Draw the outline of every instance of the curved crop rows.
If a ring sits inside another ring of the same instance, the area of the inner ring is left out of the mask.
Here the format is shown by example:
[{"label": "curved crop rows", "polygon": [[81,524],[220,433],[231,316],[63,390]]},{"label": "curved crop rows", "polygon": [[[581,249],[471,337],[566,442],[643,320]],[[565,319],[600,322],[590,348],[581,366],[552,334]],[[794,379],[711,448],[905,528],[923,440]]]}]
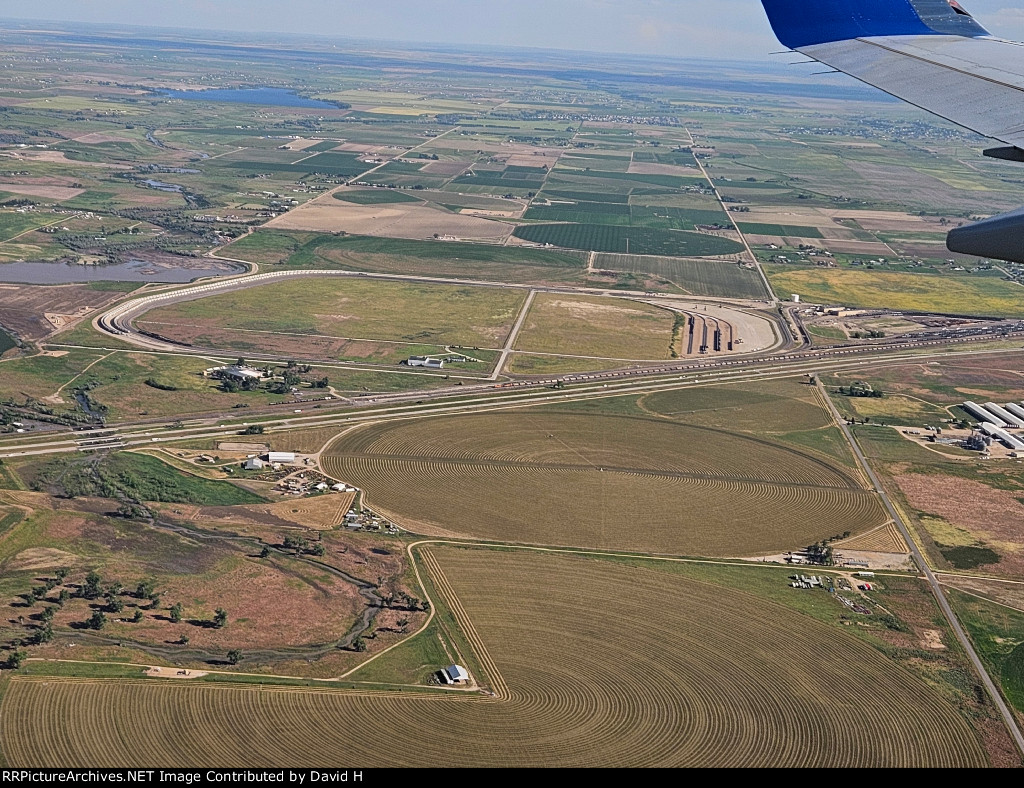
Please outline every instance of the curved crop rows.
[{"label": "curved crop rows", "polygon": [[377,765],[554,766],[979,766],[987,759],[967,721],[935,690],[864,643],[826,625],[734,589],[693,581],[675,574],[578,557],[432,548],[449,593],[456,596],[508,687],[495,698],[459,693],[420,694],[48,679],[14,678],[4,699],[0,729],[8,762],[15,766],[130,766],[141,759],[154,766],[276,766],[310,762],[325,766]]},{"label": "curved crop rows", "polygon": [[760,439],[719,430],[644,418],[525,412],[521,413],[479,414],[436,418],[396,424],[381,424],[353,432],[329,448],[329,454],[348,456],[385,456],[440,460],[460,460],[660,471],[767,482],[860,489],[860,484],[845,469],[804,452]]},{"label": "curved crop rows", "polygon": [[498,540],[696,555],[760,555],[803,546],[840,532],[858,533],[883,524],[886,518],[874,494],[860,488],[843,469],[797,450],[721,431],[647,419],[532,413],[452,417],[376,426],[354,431],[329,448],[321,463],[328,474],[365,489],[370,504],[411,529],[430,534],[456,534]]},{"label": "curved crop rows", "polygon": [[863,534],[835,543],[835,547],[850,550],[871,551],[895,553],[904,553],[909,551],[906,543],[895,524],[890,522],[884,526]]}]

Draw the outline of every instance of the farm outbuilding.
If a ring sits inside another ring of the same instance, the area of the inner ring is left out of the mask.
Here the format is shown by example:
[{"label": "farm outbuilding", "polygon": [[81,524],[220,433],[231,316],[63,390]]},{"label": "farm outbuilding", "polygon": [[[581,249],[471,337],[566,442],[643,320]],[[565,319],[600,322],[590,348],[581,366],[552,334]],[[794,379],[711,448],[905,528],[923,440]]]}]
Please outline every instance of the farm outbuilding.
[{"label": "farm outbuilding", "polygon": [[1024,409],[1016,403],[1006,403],[1004,408],[1018,418],[1024,424]]},{"label": "farm outbuilding", "polygon": [[967,412],[982,422],[986,422],[994,425],[997,427],[1005,427],[1006,423],[1000,418],[972,401],[967,401],[962,404],[962,408]]},{"label": "farm outbuilding", "polygon": [[242,467],[246,470],[261,470],[264,466],[263,461],[258,457],[247,458]]},{"label": "farm outbuilding", "polygon": [[1007,448],[1011,449],[1020,450],[1024,449],[1024,442],[999,427],[993,425],[988,423],[982,423],[980,426],[981,431],[1004,444]]},{"label": "farm outbuilding", "polygon": [[1024,422],[1006,409],[993,402],[984,403],[984,408],[1003,421],[1008,427],[1017,428],[1024,426]]},{"label": "farm outbuilding", "polygon": [[291,452],[269,452],[267,456],[269,463],[281,463],[285,464],[294,463],[296,458],[295,454]]},{"label": "farm outbuilding", "polygon": [[457,664],[453,664],[441,671],[443,677],[447,679],[447,683],[466,683],[469,679],[468,671],[463,667]]},{"label": "farm outbuilding", "polygon": [[407,365],[412,367],[443,368],[444,361],[440,359],[435,359],[422,356],[410,356],[406,362]]},{"label": "farm outbuilding", "polygon": [[210,374],[216,378],[234,380],[240,382],[244,382],[248,380],[261,380],[264,374],[260,371],[246,366],[234,365],[220,367],[209,370]]}]

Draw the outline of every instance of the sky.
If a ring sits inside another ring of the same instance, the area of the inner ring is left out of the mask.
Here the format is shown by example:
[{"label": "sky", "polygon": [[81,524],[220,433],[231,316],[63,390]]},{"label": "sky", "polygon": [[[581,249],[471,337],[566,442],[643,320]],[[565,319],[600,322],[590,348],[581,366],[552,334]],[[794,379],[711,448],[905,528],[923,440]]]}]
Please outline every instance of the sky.
[{"label": "sky", "polygon": [[[742,60],[763,60],[779,47],[772,34],[759,0],[372,0],[121,0],[37,0],[18,4],[0,1],[0,18],[74,21],[244,32],[310,33],[325,36],[464,45],[491,45]],[[1006,0],[963,0],[962,4],[994,35],[1024,41],[1024,9],[1011,7]]]}]

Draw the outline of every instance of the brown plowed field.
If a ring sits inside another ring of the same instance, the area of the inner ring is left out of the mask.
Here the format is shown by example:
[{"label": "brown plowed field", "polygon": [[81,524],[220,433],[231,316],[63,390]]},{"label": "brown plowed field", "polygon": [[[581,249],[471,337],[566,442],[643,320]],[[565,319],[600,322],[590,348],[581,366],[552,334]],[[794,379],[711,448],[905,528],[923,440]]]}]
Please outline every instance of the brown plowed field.
[{"label": "brown plowed field", "polygon": [[991,547],[1000,555],[999,563],[985,565],[985,572],[1019,580],[1024,569],[1024,534],[1020,525],[1024,520],[1024,507],[1019,490],[1001,490],[983,483],[950,475],[935,474],[901,473],[893,476],[911,506],[920,512],[939,517],[956,527],[966,530],[979,542]]},{"label": "brown plowed field", "polygon": [[370,504],[410,529],[427,534],[461,533],[468,537],[692,555],[755,555],[800,547],[840,531],[859,533],[884,523],[885,517],[874,494],[863,490],[849,472],[817,456],[752,437],[654,419],[529,412],[448,417],[357,429],[329,447],[322,461],[327,473],[365,490]]},{"label": "brown plowed field", "polygon": [[55,327],[44,315],[51,314],[80,316],[117,298],[123,294],[93,290],[86,285],[36,286],[29,285],[1,285],[0,290],[0,323],[25,339],[32,340],[41,338],[51,333]]},{"label": "brown plowed field", "polygon": [[497,697],[442,691],[426,694],[241,686],[215,686],[184,682],[13,678],[3,699],[0,729],[7,764],[18,767],[243,766],[266,767],[315,762],[319,766],[710,766],[981,766],[988,762],[974,730],[940,693],[863,642],[822,623],[738,590],[649,569],[569,556],[432,548],[433,560],[443,571],[448,604],[472,621],[474,638],[486,647],[487,681]]}]

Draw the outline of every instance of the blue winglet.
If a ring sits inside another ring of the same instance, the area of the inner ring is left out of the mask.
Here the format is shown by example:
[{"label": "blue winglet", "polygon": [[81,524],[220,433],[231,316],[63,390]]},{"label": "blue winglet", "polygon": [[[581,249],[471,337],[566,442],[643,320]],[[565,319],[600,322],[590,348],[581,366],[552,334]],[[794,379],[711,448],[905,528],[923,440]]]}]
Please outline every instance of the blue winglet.
[{"label": "blue winglet", "polygon": [[957,35],[971,37],[990,35],[954,0],[761,0],[778,41],[791,48],[870,36],[927,35]]}]

